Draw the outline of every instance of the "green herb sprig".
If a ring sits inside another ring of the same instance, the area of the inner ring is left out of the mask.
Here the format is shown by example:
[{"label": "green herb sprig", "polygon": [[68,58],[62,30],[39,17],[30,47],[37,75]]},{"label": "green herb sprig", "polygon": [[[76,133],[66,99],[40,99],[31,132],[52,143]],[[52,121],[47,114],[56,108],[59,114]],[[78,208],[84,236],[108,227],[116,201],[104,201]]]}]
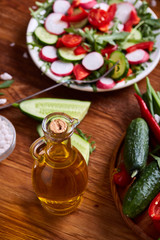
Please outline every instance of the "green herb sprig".
[{"label": "green herb sprig", "polygon": [[91,136],[87,136],[87,134],[85,134],[82,132],[83,131],[78,128],[76,128],[76,129],[78,133],[82,138],[88,142],[89,142],[90,146],[90,154],[96,149],[95,142],[96,141],[91,141],[90,143]]},{"label": "green herb sprig", "polygon": [[15,80],[8,80],[6,81],[1,84],[0,85],[0,89],[2,89],[10,87],[14,81]]}]

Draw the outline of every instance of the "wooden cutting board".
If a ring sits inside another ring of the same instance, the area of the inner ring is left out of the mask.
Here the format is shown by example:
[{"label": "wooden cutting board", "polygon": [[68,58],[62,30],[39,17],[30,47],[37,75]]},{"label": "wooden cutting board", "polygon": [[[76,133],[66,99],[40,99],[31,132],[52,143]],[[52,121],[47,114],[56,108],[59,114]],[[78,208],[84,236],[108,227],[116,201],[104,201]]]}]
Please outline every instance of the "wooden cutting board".
[{"label": "wooden cutting board", "polygon": [[123,162],[123,151],[124,145],[125,133],[124,133],[115,149],[115,150],[112,156],[110,168],[111,189],[115,204],[122,217],[128,226],[140,237],[145,240],[156,240],[160,237],[160,233],[158,234],[148,214],[148,210],[147,208],[144,212],[134,219],[131,219],[127,217],[123,214],[122,208],[122,204],[125,193],[127,189],[127,186],[126,188],[122,188],[116,185],[113,180],[113,175],[114,169],[118,166],[120,162]]}]

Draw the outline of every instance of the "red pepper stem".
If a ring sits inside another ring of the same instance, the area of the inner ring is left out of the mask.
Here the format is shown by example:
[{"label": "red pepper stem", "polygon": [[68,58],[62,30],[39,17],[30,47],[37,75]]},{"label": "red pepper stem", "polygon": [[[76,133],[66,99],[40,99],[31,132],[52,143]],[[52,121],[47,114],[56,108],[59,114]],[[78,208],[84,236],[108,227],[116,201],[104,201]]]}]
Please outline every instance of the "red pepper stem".
[{"label": "red pepper stem", "polygon": [[136,93],[134,94],[139,104],[141,112],[142,117],[145,119],[154,135],[156,138],[159,144],[160,144],[160,127],[148,109],[146,104],[142,98],[137,94]]}]

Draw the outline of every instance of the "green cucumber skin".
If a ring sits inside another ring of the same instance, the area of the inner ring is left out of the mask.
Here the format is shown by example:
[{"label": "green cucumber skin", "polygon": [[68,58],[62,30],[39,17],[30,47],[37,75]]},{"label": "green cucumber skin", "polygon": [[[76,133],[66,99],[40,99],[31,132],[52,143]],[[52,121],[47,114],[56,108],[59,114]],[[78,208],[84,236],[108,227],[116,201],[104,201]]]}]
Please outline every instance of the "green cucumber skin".
[{"label": "green cucumber skin", "polygon": [[[125,68],[123,72],[120,75],[118,72],[118,74],[114,71],[116,71],[116,68],[112,71],[110,75],[112,79],[115,79],[113,80],[118,81],[125,77],[126,77],[127,74],[129,69],[129,63],[126,57],[125,58],[125,54],[124,54],[118,50],[117,50],[113,52],[112,52],[110,56],[110,59],[116,62],[121,59],[119,57],[123,58],[123,64],[125,64]],[[113,64],[109,64],[109,68],[113,66]]]},{"label": "green cucumber skin", "polygon": [[128,190],[124,198],[123,205],[123,213],[127,216],[131,218],[134,218],[147,208],[150,203],[158,193],[160,190],[160,170],[156,161],[153,161],[145,167],[145,168],[138,179],[134,182]]},{"label": "green cucumber skin", "polygon": [[149,129],[147,124],[144,119],[140,118],[133,119],[127,130],[124,147],[124,163],[126,168],[130,175],[131,174],[132,174],[134,170],[140,171],[146,166],[149,148]]}]

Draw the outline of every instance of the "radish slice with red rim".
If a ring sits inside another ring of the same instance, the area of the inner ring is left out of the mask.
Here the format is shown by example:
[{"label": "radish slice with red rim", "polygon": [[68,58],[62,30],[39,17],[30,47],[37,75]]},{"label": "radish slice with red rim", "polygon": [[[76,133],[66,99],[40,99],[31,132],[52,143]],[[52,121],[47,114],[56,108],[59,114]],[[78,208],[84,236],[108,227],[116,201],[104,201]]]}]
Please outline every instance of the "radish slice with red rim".
[{"label": "radish slice with red rim", "polygon": [[55,13],[59,13],[66,14],[71,5],[68,1],[64,0],[57,0],[59,1],[55,1],[53,5],[53,12]]},{"label": "radish slice with red rim", "polygon": [[59,35],[63,34],[65,31],[64,29],[68,27],[68,23],[63,21],[61,21],[61,19],[63,15],[64,14],[58,13],[53,13],[49,14],[45,21],[45,28],[48,32],[52,34]]},{"label": "radish slice with red rim", "polygon": [[71,74],[73,70],[74,66],[72,63],[68,63],[60,61],[61,60],[58,60],[54,61],[51,65],[51,69],[50,69],[52,73],[58,76],[63,76],[61,77],[66,76],[67,76]]},{"label": "radish slice with red rim", "polygon": [[94,7],[95,4],[96,6],[97,2],[94,0],[80,0],[80,6],[85,9],[90,9]]},{"label": "radish slice with red rim", "polygon": [[114,80],[110,78],[104,77],[102,78],[99,80],[98,80],[96,84],[97,88],[104,89],[109,89],[113,88],[116,84]]},{"label": "radish slice with red rim", "polygon": [[131,3],[127,2],[121,2],[123,3],[118,3],[117,6],[117,10],[115,16],[116,18],[120,20],[122,24],[126,23],[130,16],[131,11],[135,11],[136,13],[136,9],[135,8]]},{"label": "radish slice with red rim", "polygon": [[48,62],[52,62],[57,59],[57,49],[53,46],[45,46],[40,50],[39,55],[39,57],[43,60]]},{"label": "radish slice with red rim", "polygon": [[99,8],[105,11],[107,11],[109,7],[110,6],[106,3],[97,3],[96,6],[95,4],[93,8]]},{"label": "radish slice with red rim", "polygon": [[104,60],[101,54],[97,52],[90,52],[92,53],[87,54],[82,61],[82,65],[88,70],[93,71],[98,69],[104,64]]},{"label": "radish slice with red rim", "polygon": [[126,54],[126,57],[129,63],[132,64],[140,64],[145,62],[149,60],[149,56],[148,52],[144,51],[146,50],[140,49],[138,49],[130,53]]}]

